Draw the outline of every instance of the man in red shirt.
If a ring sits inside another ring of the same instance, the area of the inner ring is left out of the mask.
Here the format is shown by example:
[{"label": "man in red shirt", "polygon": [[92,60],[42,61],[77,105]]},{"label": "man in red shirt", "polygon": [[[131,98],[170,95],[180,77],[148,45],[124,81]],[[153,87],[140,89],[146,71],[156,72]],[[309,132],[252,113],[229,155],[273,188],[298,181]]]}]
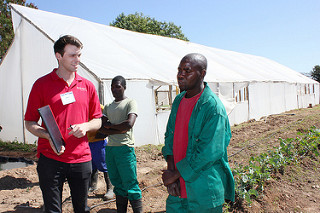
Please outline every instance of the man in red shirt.
[{"label": "man in red shirt", "polygon": [[[34,135],[39,137],[38,143],[37,154],[39,159],[37,169],[39,178],[39,182],[43,197],[45,210],[47,212],[62,212],[62,198],[63,184],[67,178],[71,193],[73,206],[75,212],[90,212],[87,203],[87,197],[91,172],[91,154],[86,133],[89,131],[94,131],[99,129],[101,125],[101,112],[99,100],[94,85],[89,81],[78,75],[77,71],[80,60],[82,44],[78,39],[69,35],[58,38],[54,45],[54,50],[58,63],[58,67],[48,74],[38,79],[34,84],[30,93],[25,118],[25,124],[27,129]],[[65,145],[58,154],[54,148],[48,132],[45,128],[44,124],[40,125],[38,123],[40,117],[37,109],[46,105],[50,106],[65,142]]]}]

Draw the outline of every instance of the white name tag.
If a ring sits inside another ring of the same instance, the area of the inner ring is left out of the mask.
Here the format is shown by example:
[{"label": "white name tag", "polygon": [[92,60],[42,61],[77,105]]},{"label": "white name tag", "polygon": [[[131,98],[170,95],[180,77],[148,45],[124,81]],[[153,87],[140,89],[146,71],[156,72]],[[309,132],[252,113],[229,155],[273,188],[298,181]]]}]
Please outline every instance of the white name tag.
[{"label": "white name tag", "polygon": [[65,105],[75,102],[75,100],[72,90],[71,92],[63,93],[65,94],[60,94],[60,95],[63,105]]}]

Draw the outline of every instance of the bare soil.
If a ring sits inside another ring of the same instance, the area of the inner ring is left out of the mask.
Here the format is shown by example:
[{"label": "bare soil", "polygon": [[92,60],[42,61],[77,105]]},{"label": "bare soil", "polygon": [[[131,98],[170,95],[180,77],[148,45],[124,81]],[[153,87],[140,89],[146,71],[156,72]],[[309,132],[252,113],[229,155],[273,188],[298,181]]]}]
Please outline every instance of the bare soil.
[{"label": "bare soil", "polygon": [[[304,158],[297,164],[290,165],[285,169],[284,174],[278,174],[268,182],[263,195],[249,206],[245,204],[235,206],[231,211],[236,212],[320,212],[320,158],[315,156],[314,158]],[[285,138],[295,138],[297,131],[301,131],[306,130],[313,125],[320,129],[320,104],[312,108],[295,110],[280,114],[262,118],[258,121],[253,120],[242,124],[233,126],[232,131],[233,136],[228,148],[229,160],[232,169],[236,164],[245,164],[251,156],[255,156],[279,145],[278,137]],[[36,164],[27,167],[8,170],[0,171],[0,212],[41,212],[43,203],[36,170]],[[165,202],[167,195],[166,188],[162,185],[161,176],[161,169],[165,168],[166,164],[161,154],[160,148],[155,146],[136,147],[136,152],[138,164],[138,177],[142,191],[145,212],[165,212]],[[102,173],[99,173],[99,189],[89,195],[88,203],[93,213],[97,212],[101,213],[116,212],[115,204],[114,200],[104,201],[103,196],[105,192],[105,186]],[[73,212],[68,185],[65,183],[63,195],[63,212]],[[0,156],[13,156],[36,160],[35,153],[16,152],[0,150]],[[133,212],[129,207],[127,212]]]}]

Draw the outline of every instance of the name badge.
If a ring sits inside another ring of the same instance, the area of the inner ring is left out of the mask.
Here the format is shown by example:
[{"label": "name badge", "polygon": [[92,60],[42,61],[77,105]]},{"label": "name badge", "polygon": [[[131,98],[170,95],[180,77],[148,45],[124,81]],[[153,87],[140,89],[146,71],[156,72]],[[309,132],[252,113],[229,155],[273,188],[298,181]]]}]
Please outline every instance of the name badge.
[{"label": "name badge", "polygon": [[60,94],[60,95],[63,105],[65,105],[75,102],[75,100],[72,90],[71,92],[63,93],[65,94]]}]

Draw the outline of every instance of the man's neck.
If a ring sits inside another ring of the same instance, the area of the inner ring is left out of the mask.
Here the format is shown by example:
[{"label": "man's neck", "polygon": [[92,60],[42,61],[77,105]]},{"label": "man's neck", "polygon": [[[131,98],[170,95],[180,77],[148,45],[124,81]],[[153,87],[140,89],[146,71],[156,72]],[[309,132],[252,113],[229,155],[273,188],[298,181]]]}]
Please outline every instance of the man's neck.
[{"label": "man's neck", "polygon": [[119,102],[125,99],[127,97],[125,96],[118,98],[115,99],[115,102]]},{"label": "man's neck", "polygon": [[200,83],[202,84],[200,85],[196,88],[192,90],[187,90],[185,96],[185,98],[191,98],[197,95],[202,92],[202,91],[204,88],[204,83]]},{"label": "man's neck", "polygon": [[61,68],[58,68],[56,71],[56,73],[59,77],[64,79],[64,81],[66,81],[68,85],[69,87],[73,81],[75,77],[75,72],[70,72],[65,70]]}]

